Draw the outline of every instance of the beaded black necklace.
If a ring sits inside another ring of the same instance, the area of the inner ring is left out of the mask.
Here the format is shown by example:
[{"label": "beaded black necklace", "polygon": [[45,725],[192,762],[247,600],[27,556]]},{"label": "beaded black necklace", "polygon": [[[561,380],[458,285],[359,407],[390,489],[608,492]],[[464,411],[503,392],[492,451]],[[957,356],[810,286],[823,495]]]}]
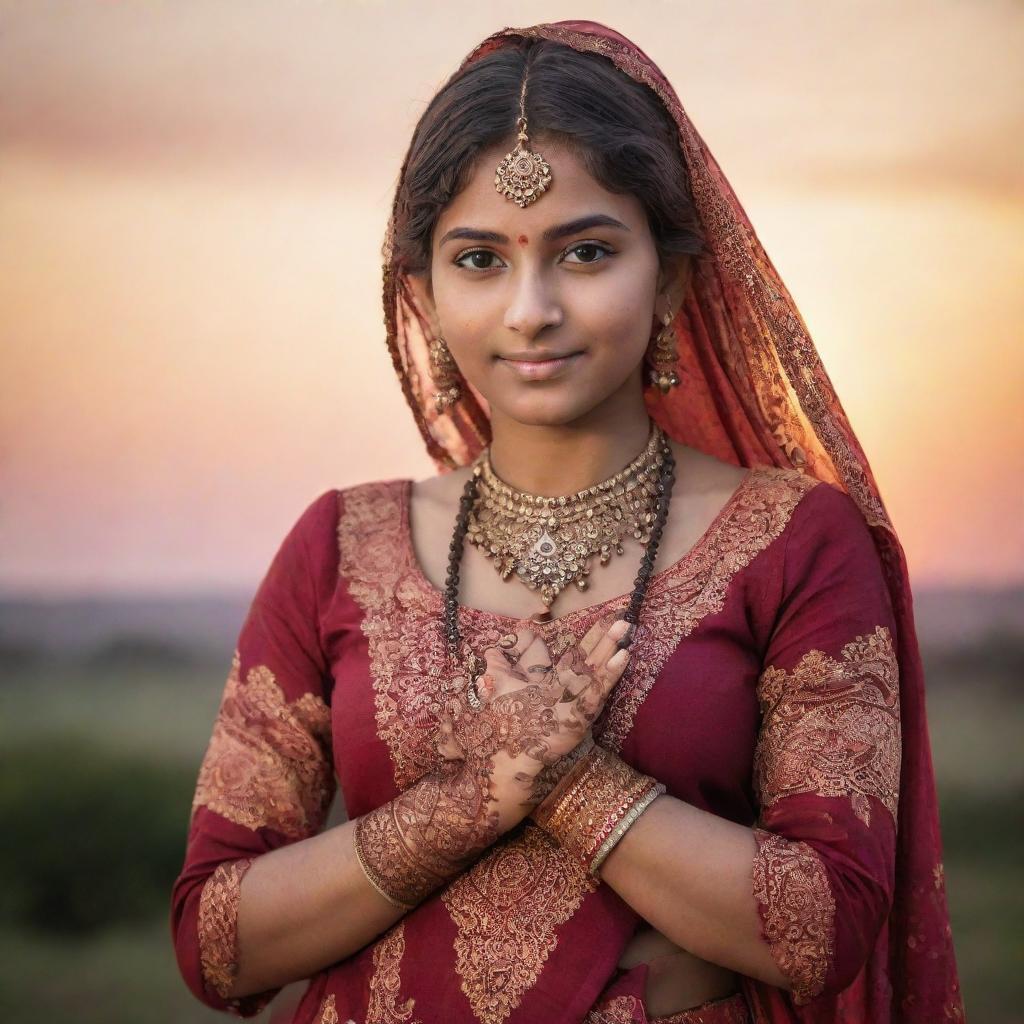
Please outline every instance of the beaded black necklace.
[{"label": "beaded black necklace", "polygon": [[[458,596],[460,565],[470,513],[476,499],[480,467],[476,466],[466,482],[459,503],[459,510],[449,549],[448,567],[444,591],[444,627],[450,671],[455,672],[461,665],[467,677],[467,699],[472,707],[479,709],[479,700],[475,692],[475,683],[483,667],[483,660],[470,650],[464,658],[460,657],[463,644],[458,623]],[[640,610],[652,575],[659,545],[667,518],[675,476],[675,459],[668,440],[664,437],[662,447],[663,461],[657,484],[657,503],[656,516],[631,593],[629,605],[623,616],[635,628],[638,622]],[[549,621],[550,613],[540,613],[543,617],[535,621]]]}]

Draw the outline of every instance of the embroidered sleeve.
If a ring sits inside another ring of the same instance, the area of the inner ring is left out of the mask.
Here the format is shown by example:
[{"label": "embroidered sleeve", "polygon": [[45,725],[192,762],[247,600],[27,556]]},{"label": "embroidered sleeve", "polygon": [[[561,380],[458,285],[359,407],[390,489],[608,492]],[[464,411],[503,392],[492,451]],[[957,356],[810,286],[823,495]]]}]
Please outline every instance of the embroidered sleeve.
[{"label": "embroidered sleeve", "polygon": [[752,884],[763,936],[789,985],[796,1006],[848,987],[869,959],[892,902],[901,756],[899,678],[894,619],[880,559],[870,532],[851,498],[825,483],[804,500],[808,506],[787,539],[780,605],[757,686],[762,721],[754,760],[754,789],[759,805]]},{"label": "embroidered sleeve", "polygon": [[202,760],[192,804],[184,866],[172,889],[172,931],[179,968],[192,993],[209,1006],[242,1017],[256,1016],[281,988],[237,998],[230,996],[239,967],[237,924],[243,879],[256,858],[270,850],[314,835],[322,829],[336,789],[331,746],[330,673],[320,639],[320,611],[335,584],[337,557],[333,540],[337,510],[336,492],[327,492],[309,506],[282,543],[256,593],[240,632],[206,752]]}]

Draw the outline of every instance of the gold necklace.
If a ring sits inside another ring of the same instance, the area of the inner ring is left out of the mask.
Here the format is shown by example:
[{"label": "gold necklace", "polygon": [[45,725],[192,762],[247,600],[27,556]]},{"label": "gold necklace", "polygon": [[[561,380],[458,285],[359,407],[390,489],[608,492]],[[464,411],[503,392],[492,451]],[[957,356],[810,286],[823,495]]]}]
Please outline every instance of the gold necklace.
[{"label": "gold necklace", "polygon": [[479,454],[472,469],[477,479],[476,499],[469,513],[466,539],[490,557],[503,580],[514,574],[531,589],[539,590],[547,610],[560,592],[574,583],[580,591],[587,590],[591,559],[597,555],[602,566],[608,563],[613,553],[624,554],[622,540],[628,530],[636,540],[646,545],[656,518],[661,467],[665,459],[666,438],[654,422],[646,447],[623,469],[610,478],[569,496],[547,497],[520,491],[498,478],[491,465],[489,445]]}]

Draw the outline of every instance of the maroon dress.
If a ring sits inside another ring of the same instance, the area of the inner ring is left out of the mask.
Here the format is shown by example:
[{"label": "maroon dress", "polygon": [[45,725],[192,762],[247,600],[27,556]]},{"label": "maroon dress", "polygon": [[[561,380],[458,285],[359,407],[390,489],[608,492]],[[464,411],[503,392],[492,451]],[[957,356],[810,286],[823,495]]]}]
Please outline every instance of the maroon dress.
[{"label": "maroon dress", "polygon": [[[839,488],[791,468],[752,468],[692,550],[652,577],[628,667],[595,726],[596,739],[639,770],[665,783],[669,795],[754,830],[757,852],[751,867],[751,894],[769,947],[792,992],[745,977],[738,995],[672,1021],[890,1021],[891,985],[883,965],[892,897],[900,771],[900,705],[894,617],[878,551],[856,503]],[[327,491],[308,506],[280,546],[242,628],[195,794],[185,863],[173,890],[172,930],[179,966],[192,992],[206,1004],[246,1017],[256,1014],[278,990],[235,1000],[225,998],[237,956],[235,924],[242,878],[254,857],[319,832],[338,785],[350,820],[371,811],[440,765],[436,742],[445,660],[441,593],[426,579],[414,556],[409,526],[410,481],[401,478]],[[314,974],[293,1019],[298,1024],[343,1022],[642,1022],[645,966],[622,972],[615,965],[642,920],[609,886],[588,878],[542,829],[527,820],[498,841],[466,872],[427,899],[366,948]],[[534,627],[552,648],[580,638],[600,614],[629,603],[624,595]],[[479,651],[524,621],[463,607],[460,620],[465,638]]]}]

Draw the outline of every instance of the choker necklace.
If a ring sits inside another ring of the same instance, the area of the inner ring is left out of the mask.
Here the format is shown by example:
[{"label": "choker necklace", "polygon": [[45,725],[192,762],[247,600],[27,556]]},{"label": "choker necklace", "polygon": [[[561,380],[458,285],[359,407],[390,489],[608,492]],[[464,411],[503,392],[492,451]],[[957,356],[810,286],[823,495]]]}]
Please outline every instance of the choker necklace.
[{"label": "choker necklace", "polygon": [[574,494],[549,498],[518,490],[499,478],[491,465],[489,447],[480,453],[473,467],[477,478],[476,500],[470,510],[466,539],[490,558],[503,580],[514,574],[530,589],[539,590],[545,609],[549,609],[560,592],[574,583],[580,591],[587,590],[591,559],[597,555],[602,566],[609,562],[613,553],[624,554],[622,540],[628,530],[638,542],[647,543],[656,516],[658,479],[668,444],[661,429],[654,423],[646,446],[628,465],[612,477]]},{"label": "choker necklace", "polygon": [[[484,662],[471,650],[465,650],[459,627],[458,604],[459,570],[463,547],[469,531],[470,520],[478,498],[478,492],[483,470],[483,463],[478,459],[473,471],[465,483],[450,547],[444,594],[444,629],[450,671],[454,674],[463,673],[466,679],[466,700],[475,711],[482,707],[474,684],[484,668]],[[668,513],[675,476],[675,457],[663,433],[656,426],[652,436],[657,437],[658,469],[653,488],[654,504],[653,521],[641,528],[645,541],[645,549],[627,608],[623,616],[635,629],[653,569]],[[551,621],[550,610],[533,615],[533,622]]]}]

